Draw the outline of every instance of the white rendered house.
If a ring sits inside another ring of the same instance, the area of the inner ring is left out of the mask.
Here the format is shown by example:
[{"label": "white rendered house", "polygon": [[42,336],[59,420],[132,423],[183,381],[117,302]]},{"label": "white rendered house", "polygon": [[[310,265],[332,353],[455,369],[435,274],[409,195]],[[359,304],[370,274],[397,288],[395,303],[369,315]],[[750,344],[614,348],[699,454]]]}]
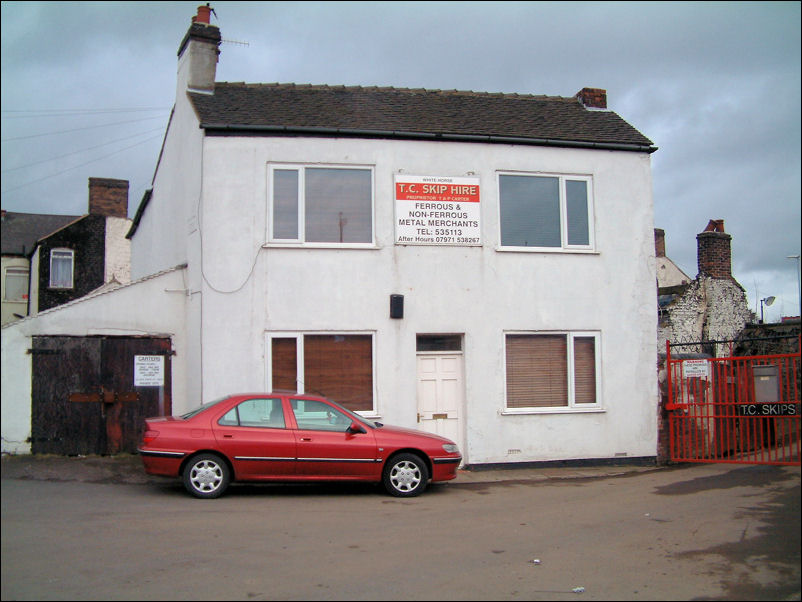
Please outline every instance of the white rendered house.
[{"label": "white rendered house", "polygon": [[174,413],[232,392],[279,389],[325,394],[369,418],[439,432],[458,441],[467,464],[649,458],[656,456],[657,413],[655,253],[650,155],[656,149],[649,140],[607,108],[605,91],[585,88],[573,98],[411,89],[215,83],[220,33],[200,8],[180,48],[176,102],[151,190],[144,197],[131,230],[133,279],[185,264],[185,349],[177,350],[186,366],[183,400],[173,396]]}]

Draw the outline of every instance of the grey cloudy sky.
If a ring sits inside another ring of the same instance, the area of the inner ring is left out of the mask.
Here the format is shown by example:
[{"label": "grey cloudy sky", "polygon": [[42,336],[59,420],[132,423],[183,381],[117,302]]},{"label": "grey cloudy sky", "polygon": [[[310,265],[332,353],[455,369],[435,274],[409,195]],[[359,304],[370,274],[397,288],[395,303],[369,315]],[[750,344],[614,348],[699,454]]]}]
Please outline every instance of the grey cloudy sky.
[{"label": "grey cloudy sky", "polygon": [[[404,87],[572,96],[583,87],[606,88],[610,107],[660,147],[652,156],[655,226],[666,230],[667,254],[692,278],[696,276],[696,236],[711,219],[723,219],[732,239],[734,276],[746,290],[751,308],[760,312],[758,299],[774,295],[777,302],[764,309],[766,321],[799,314],[797,262],[786,257],[800,252],[800,2],[549,2],[212,2],[223,38],[217,80]],[[2,209],[19,212],[85,214],[89,176],[130,180],[130,214],[134,213],[152,178],[167,118],[175,97],[176,51],[200,2],[3,2],[2,12]]]}]

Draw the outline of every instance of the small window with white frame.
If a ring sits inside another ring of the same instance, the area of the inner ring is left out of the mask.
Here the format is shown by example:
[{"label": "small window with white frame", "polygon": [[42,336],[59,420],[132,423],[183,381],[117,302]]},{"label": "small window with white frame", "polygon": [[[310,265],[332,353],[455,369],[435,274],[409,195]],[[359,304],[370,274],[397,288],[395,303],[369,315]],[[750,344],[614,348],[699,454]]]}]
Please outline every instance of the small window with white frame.
[{"label": "small window with white frame", "polygon": [[599,332],[507,332],[505,336],[505,359],[506,413],[549,412],[593,410],[601,408]]},{"label": "small window with white frame", "polygon": [[498,173],[499,198],[500,248],[507,250],[569,251],[592,251],[594,247],[592,177],[586,176],[509,173]]},{"label": "small window with white frame", "polygon": [[12,267],[5,268],[3,290],[3,300],[11,302],[23,302],[28,300],[28,289],[29,269],[22,267]]},{"label": "small window with white frame", "polygon": [[269,210],[268,237],[271,243],[292,243],[307,246],[372,246],[374,242],[373,205],[373,171],[371,167],[361,166],[269,164],[268,169]]},{"label": "small window with white frame", "polygon": [[73,288],[74,274],[74,250],[61,248],[59,249],[52,249],[50,255],[50,279],[49,284],[50,288],[65,289],[69,289]]}]

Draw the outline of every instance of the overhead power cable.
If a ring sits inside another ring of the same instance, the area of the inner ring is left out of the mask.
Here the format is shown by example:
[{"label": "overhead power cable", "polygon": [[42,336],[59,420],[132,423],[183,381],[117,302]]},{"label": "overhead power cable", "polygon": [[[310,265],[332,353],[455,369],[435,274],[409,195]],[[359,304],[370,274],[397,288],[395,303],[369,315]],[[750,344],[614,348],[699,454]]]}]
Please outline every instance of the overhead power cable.
[{"label": "overhead power cable", "polygon": [[104,159],[129,149],[146,143],[161,137],[159,136],[154,136],[145,140],[118,150],[103,156],[66,169],[43,177],[33,181],[24,183],[14,187],[2,191],[3,194],[40,182],[44,180],[52,178],[67,172]]},{"label": "overhead power cable", "polygon": [[0,142],[5,142],[28,139],[74,132],[100,128],[105,127],[130,123],[137,123],[145,121],[165,118],[162,116],[148,118],[109,123],[72,129],[53,132],[8,138],[0,140]]},{"label": "overhead power cable", "polygon": [[119,108],[97,109],[51,109],[29,110],[2,110],[0,113],[5,119],[19,119],[44,117],[81,116],[97,114],[122,113],[145,112],[159,111],[164,112],[169,111],[171,107],[155,107],[149,108],[146,107],[142,108]]},{"label": "overhead power cable", "polygon": [[159,127],[130,136],[109,141],[102,144],[77,150],[72,152],[38,161],[20,166],[2,170],[0,173],[6,173],[23,169],[64,158],[84,152],[107,146],[114,143],[132,139],[141,136],[152,133],[156,131],[162,131],[163,127]]}]

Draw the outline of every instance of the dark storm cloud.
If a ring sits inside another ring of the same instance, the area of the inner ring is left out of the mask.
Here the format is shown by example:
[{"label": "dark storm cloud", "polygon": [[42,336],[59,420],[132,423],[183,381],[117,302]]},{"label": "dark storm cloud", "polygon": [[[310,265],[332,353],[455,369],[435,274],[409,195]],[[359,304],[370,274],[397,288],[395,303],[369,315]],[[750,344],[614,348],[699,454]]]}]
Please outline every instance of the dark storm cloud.
[{"label": "dark storm cloud", "polygon": [[[212,2],[224,39],[217,80],[414,87],[571,96],[584,86],[606,88],[610,107],[654,141],[660,149],[652,155],[655,226],[666,230],[668,253],[691,277],[696,275],[696,236],[711,219],[722,219],[733,238],[733,271],[755,305],[754,297],[772,294],[781,298],[766,317],[798,313],[796,271],[787,255],[800,253],[800,4],[796,2],[664,2],[586,3],[492,2]],[[3,209],[73,214],[85,212],[87,177],[113,177],[131,180],[131,212],[150,183],[175,87],[176,51],[199,2],[73,3],[2,2]],[[161,112],[42,117],[8,110],[104,108],[161,108]],[[74,131],[33,138],[29,136],[70,129]],[[130,122],[97,129],[98,123]]]}]

